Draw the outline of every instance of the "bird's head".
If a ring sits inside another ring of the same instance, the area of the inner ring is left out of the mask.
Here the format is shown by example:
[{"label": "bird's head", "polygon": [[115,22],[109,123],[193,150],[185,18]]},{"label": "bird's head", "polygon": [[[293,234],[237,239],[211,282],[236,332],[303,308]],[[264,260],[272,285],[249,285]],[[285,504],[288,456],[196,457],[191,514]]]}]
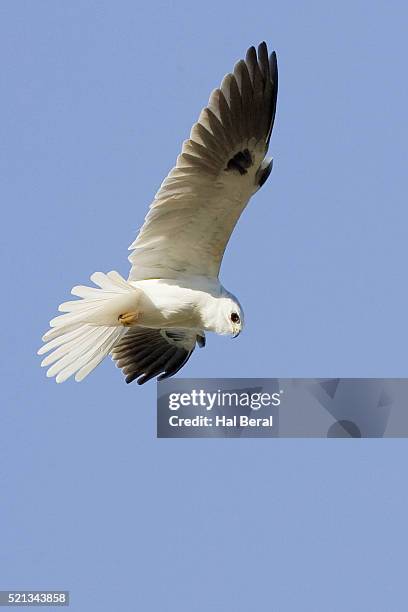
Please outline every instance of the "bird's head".
[{"label": "bird's head", "polygon": [[227,335],[230,335],[235,338],[240,334],[244,326],[244,316],[242,308],[236,298],[230,295],[226,296],[223,296],[218,299],[215,328],[216,333]]}]

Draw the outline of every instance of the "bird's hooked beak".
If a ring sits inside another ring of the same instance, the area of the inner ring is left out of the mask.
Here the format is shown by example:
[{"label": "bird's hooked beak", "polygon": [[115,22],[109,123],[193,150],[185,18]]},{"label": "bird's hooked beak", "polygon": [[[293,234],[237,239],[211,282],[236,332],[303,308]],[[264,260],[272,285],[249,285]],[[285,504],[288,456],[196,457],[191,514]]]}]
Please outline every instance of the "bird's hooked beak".
[{"label": "bird's hooked beak", "polygon": [[239,330],[234,331],[232,335],[232,337],[233,339],[238,337],[241,332],[241,329],[237,329]]}]

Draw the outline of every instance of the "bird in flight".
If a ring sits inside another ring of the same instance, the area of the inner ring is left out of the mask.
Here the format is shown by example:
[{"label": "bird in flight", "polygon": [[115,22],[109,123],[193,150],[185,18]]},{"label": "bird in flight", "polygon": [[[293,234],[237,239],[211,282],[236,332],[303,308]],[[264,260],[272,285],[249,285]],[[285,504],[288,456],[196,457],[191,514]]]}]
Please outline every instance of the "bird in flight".
[{"label": "bird in flight", "polygon": [[196,346],[205,347],[205,331],[236,337],[244,326],[243,310],[237,298],[223,287],[218,278],[223,255],[230,236],[249,199],[262,187],[272,171],[272,160],[266,157],[275,116],[278,82],[276,54],[268,55],[267,45],[263,41],[256,50],[253,46],[248,50],[245,59],[237,62],[232,73],[225,76],[220,87],[212,92],[207,107],[203,109],[182,149],[175,166],[165,179],[155,197],[137,237],[129,248],[131,268],[127,281],[117,272],[96,272],[89,277],[96,287],[75,286],[70,293],[79,298],[59,305],[61,314],[50,321],[50,329],[43,337],[44,345],[39,349],[38,354],[48,353],[40,365],[48,367],[47,375],[60,383],[75,375],[75,380],[81,381],[109,354],[123,371],[127,384],[136,379],[140,385],[157,376],[159,380],[172,376],[181,369],[190,357]]}]

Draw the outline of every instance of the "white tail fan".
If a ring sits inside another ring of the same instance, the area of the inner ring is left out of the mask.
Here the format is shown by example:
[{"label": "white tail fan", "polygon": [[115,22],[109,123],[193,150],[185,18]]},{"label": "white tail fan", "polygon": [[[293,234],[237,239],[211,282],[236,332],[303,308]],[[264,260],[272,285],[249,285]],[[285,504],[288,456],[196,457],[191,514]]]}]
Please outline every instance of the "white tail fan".
[{"label": "white tail fan", "polygon": [[114,346],[127,330],[118,323],[118,316],[123,313],[136,310],[140,294],[139,290],[129,283],[114,270],[106,274],[97,271],[90,278],[99,288],[83,286],[75,286],[70,293],[83,299],[66,302],[59,306],[59,311],[65,313],[50,320],[51,329],[43,336],[44,345],[39,349],[38,354],[51,353],[42,360],[41,366],[51,366],[47,371],[47,377],[55,376],[57,384],[63,382],[75,374],[75,381],[82,381],[110,352]]}]

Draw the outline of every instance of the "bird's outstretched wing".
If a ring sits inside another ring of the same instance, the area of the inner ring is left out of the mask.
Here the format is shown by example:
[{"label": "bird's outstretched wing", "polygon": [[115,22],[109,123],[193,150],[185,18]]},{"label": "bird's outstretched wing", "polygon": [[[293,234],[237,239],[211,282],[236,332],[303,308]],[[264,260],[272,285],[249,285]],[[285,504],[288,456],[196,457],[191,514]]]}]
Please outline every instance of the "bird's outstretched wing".
[{"label": "bird's outstretched wing", "polygon": [[257,53],[254,47],[249,48],[245,59],[237,63],[232,74],[226,75],[219,89],[213,90],[207,107],[202,110],[198,121],[192,128],[189,140],[185,141],[175,166],[161,185],[137,238],[130,248],[133,252],[129,258],[132,264],[129,281],[153,278],[178,278],[184,274],[217,277],[226,245],[238,219],[250,198],[268,178],[272,167],[272,160],[265,160],[275,115],[278,81],[276,56],[273,52],[269,58],[266,43],[260,43]]},{"label": "bird's outstretched wing", "polygon": [[122,368],[127,384],[137,379],[138,384],[142,384],[159,375],[159,380],[173,376],[183,367],[190,357],[197,343],[201,347],[205,345],[205,338],[204,333],[197,330],[177,329],[165,330],[137,327],[130,329],[114,347],[111,352],[112,356],[118,367]]}]

